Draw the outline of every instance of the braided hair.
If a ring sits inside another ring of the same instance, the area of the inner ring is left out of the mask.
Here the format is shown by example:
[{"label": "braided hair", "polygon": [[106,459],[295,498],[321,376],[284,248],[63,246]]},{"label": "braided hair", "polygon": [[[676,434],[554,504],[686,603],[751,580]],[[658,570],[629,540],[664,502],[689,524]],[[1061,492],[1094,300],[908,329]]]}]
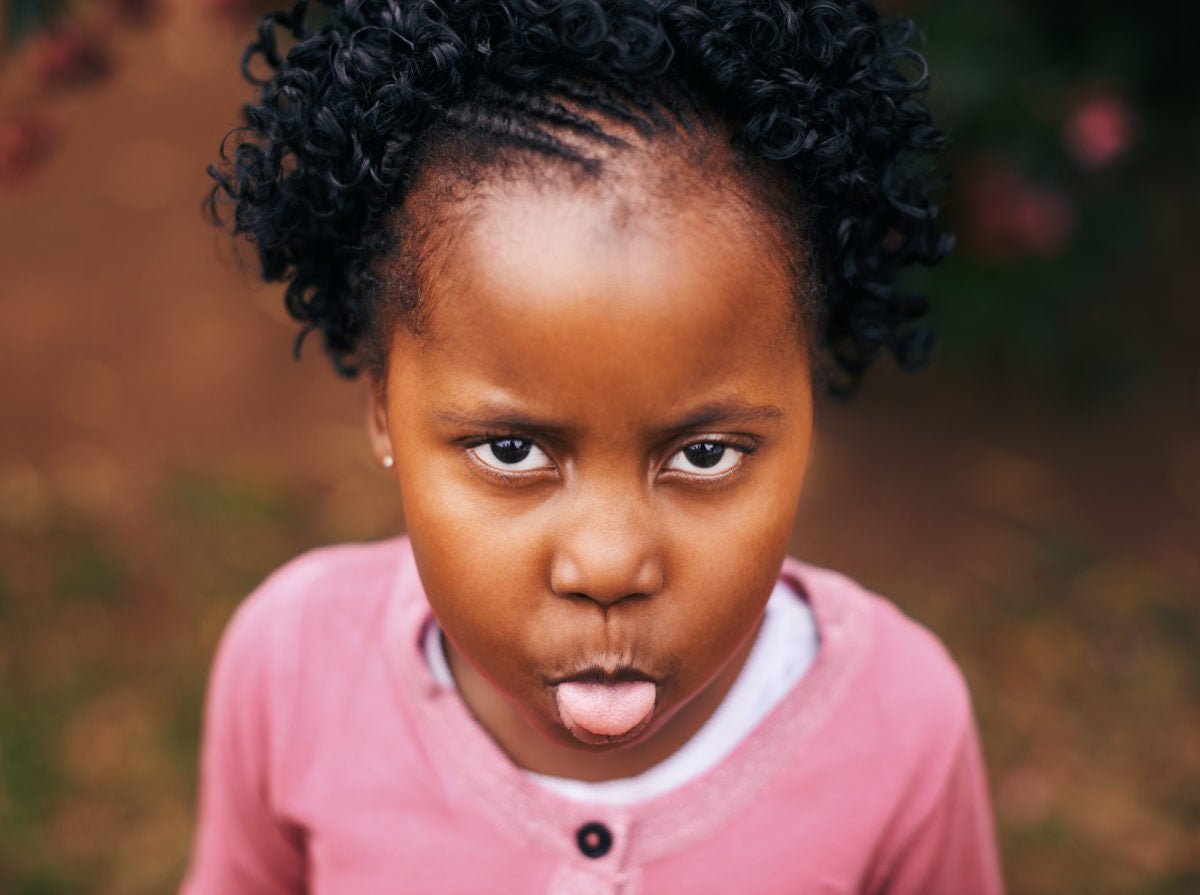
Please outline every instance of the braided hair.
[{"label": "braided hair", "polygon": [[[214,218],[232,206],[232,229],[255,243],[264,280],[286,282],[285,305],[306,333],[317,329],[338,372],[352,376],[363,366],[378,376],[387,360],[380,331],[388,308],[412,318],[419,312],[416,289],[384,288],[377,261],[399,247],[412,258],[421,234],[397,213],[425,166],[452,166],[468,182],[514,154],[552,160],[591,178],[603,177],[603,157],[628,145],[620,132],[643,137],[728,126],[731,149],[753,169],[782,172],[795,202],[770,211],[796,222],[796,255],[807,259],[821,286],[813,322],[817,340],[833,363],[835,390],[851,387],[881,351],[889,351],[903,368],[921,366],[931,350],[925,300],[897,286],[898,274],[912,263],[936,264],[953,242],[936,228],[930,163],[946,142],[918,97],[929,85],[911,22],[884,23],[867,3],[856,0],[332,0],[324,8],[299,0],[290,11],[265,15],[242,60],[243,74],[262,89],[258,103],[244,107],[245,125],[226,136],[208,205]],[[264,62],[271,75],[258,80],[250,69]]]}]

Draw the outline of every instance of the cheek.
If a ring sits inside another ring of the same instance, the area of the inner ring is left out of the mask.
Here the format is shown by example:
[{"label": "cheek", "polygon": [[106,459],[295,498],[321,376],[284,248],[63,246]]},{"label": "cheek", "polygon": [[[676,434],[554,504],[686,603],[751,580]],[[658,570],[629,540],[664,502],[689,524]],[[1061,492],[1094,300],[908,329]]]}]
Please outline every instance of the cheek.
[{"label": "cheek", "polygon": [[[803,480],[803,463],[795,463],[757,479],[755,486],[727,501],[681,508],[672,522],[673,567],[690,605],[683,606],[684,616],[675,620],[693,631],[693,635],[716,644],[738,639],[756,624],[787,553]],[[707,619],[702,625],[696,621],[701,614]]]},{"label": "cheek", "polygon": [[545,593],[541,544],[529,526],[479,493],[478,485],[471,489],[453,470],[425,471],[430,474],[402,483],[402,498],[407,528],[427,596],[441,626],[468,653],[472,644],[519,643],[526,621],[538,606],[538,597]]},{"label": "cheek", "polygon": [[676,504],[671,527],[680,550],[685,553],[687,567],[708,569],[722,578],[760,577],[765,574],[773,580],[786,553],[798,507],[804,474],[804,455],[796,451],[781,452],[777,456],[766,458],[751,474],[745,486],[739,486],[727,497],[698,496]]},{"label": "cheek", "polygon": [[726,507],[718,519],[700,519],[694,514],[680,520],[675,532],[676,548],[673,552],[672,565],[680,599],[672,626],[687,631],[694,643],[707,642],[709,649],[721,650],[737,644],[757,623],[786,554],[792,526],[793,512],[785,500],[770,504],[754,501],[742,505]]}]

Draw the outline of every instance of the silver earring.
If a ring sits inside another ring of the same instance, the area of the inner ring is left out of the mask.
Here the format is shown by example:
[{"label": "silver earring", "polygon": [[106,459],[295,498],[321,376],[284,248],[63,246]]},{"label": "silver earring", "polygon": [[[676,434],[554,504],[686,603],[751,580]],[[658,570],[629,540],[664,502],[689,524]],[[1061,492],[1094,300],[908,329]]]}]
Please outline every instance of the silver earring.
[{"label": "silver earring", "polygon": [[389,469],[393,468],[394,464],[394,459],[392,455],[389,454],[382,457],[381,464],[384,469]]}]

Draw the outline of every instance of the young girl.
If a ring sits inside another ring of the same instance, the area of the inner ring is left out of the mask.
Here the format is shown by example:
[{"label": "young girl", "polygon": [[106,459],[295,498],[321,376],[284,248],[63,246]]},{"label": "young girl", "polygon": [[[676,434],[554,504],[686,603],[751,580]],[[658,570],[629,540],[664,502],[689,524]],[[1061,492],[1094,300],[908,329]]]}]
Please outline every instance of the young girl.
[{"label": "young girl", "polygon": [[[939,260],[949,241],[935,232],[926,161],[942,144],[905,71],[921,70],[910,29],[886,26],[858,0],[351,0],[265,18],[250,52],[273,70],[216,178],[215,200],[234,204],[234,229],[254,240],[267,279],[286,281],[289,311],[322,337],[339,370],[366,374],[370,444],[403,501],[407,538],[314,551],[273,574],[235,615],[217,654],[205,722],[198,831],[184,893],[900,893],[990,895],[1000,890],[985,778],[961,675],[932,635],[844,577],[785,558],[812,436],[813,378],[845,388],[882,349],[911,364],[923,354],[922,302],[892,285],[906,264]],[[276,40],[280,25],[295,39],[285,58]]]}]

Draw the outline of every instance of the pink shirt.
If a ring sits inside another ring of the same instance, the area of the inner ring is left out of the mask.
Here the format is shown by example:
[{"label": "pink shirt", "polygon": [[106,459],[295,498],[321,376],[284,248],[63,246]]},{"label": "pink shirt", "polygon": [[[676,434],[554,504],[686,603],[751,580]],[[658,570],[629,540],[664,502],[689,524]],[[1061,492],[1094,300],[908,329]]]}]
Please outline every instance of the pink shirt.
[{"label": "pink shirt", "polygon": [[[472,717],[455,690],[436,684],[423,657],[420,637],[430,616],[407,539],[333,548],[308,553],[275,573],[239,608],[219,647],[206,706],[198,829],[184,895],[303,892],[325,895],[417,893],[765,893],[888,893],[892,895],[991,895],[1002,892],[984,772],[966,689],[957,669],[935,638],[888,603],[838,574],[787,560],[781,575],[813,608],[821,641],[817,660],[792,691],[718,766],[681,787],[633,806],[604,807],[569,800],[538,785],[510,762]],[[598,857],[585,855],[580,839],[609,846]]]}]

